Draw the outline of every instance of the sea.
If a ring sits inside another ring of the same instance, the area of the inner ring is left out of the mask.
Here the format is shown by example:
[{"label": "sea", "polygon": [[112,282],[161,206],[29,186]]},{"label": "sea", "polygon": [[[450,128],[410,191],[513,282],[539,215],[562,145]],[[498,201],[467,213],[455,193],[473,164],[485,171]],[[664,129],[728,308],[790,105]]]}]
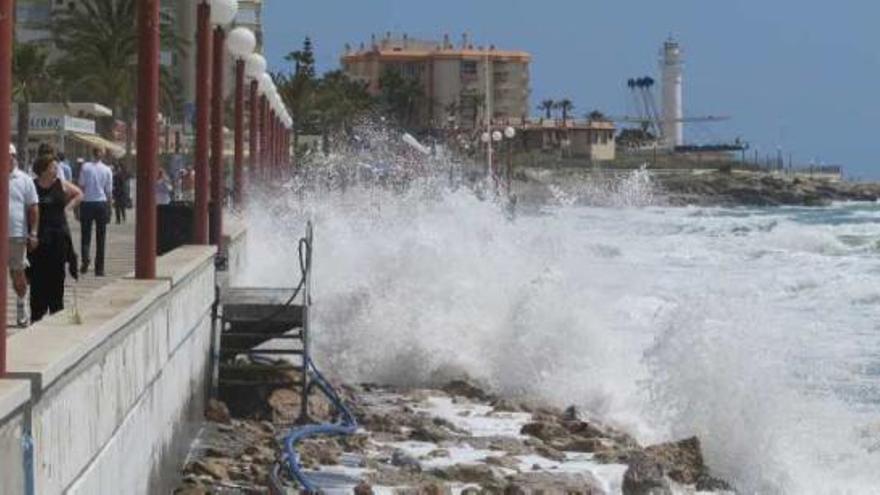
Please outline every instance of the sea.
[{"label": "sea", "polygon": [[[253,190],[254,205],[247,212],[251,258],[242,284],[295,286],[299,271],[296,248],[307,220],[315,224],[312,340],[317,364],[342,381],[430,387],[464,375],[504,396],[562,407],[573,405],[589,417],[627,430],[645,445],[698,435],[712,472],[733,484],[740,494],[880,494],[880,203],[842,203],[822,208],[667,207],[647,171],[635,171],[611,185],[571,184],[551,188],[547,201],[512,206],[502,184],[473,182],[447,165],[421,162],[410,155],[380,168],[356,153],[328,158],[312,177],[291,179],[270,191]],[[397,181],[388,170],[420,170]]]}]

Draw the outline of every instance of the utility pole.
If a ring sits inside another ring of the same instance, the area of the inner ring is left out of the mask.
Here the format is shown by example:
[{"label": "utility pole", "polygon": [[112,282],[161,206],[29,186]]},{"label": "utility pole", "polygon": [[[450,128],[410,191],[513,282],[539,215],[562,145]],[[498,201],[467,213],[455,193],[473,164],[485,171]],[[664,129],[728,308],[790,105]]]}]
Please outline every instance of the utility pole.
[{"label": "utility pole", "polygon": [[156,117],[159,112],[159,93],[160,11],[159,0],[139,0],[138,5],[138,28],[139,52],[138,56],[137,179],[136,235],[135,270],[137,279],[153,279],[156,275],[156,210],[155,185],[157,178],[158,131]]}]

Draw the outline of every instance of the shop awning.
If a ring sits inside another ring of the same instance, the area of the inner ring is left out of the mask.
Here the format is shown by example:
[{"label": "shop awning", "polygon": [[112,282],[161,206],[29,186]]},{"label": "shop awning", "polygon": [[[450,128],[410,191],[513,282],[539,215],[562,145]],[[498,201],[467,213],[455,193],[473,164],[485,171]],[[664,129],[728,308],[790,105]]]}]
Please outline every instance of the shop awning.
[{"label": "shop awning", "polygon": [[70,137],[93,147],[98,147],[104,149],[117,158],[124,156],[125,152],[125,148],[115,143],[97,135],[78,133],[70,133],[69,136]]}]

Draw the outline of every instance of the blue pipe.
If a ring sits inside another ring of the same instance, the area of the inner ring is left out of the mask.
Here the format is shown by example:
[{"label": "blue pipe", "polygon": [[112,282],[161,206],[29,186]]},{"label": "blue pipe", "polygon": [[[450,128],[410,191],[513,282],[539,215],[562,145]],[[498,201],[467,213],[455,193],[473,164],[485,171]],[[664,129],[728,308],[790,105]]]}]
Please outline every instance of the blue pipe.
[{"label": "blue pipe", "polygon": [[[304,439],[320,435],[333,436],[344,436],[354,434],[359,427],[354,416],[346,406],[336,392],[319,371],[311,359],[307,358],[307,368],[315,384],[320,388],[323,393],[333,405],[341,418],[340,422],[310,425],[294,428],[290,430],[283,440],[283,449],[284,453],[282,461],[290,476],[299,483],[304,490],[309,493],[317,493],[317,489],[308,479],[303,471],[298,452],[295,450],[295,446]],[[273,480],[277,485],[277,481],[273,475]]]}]

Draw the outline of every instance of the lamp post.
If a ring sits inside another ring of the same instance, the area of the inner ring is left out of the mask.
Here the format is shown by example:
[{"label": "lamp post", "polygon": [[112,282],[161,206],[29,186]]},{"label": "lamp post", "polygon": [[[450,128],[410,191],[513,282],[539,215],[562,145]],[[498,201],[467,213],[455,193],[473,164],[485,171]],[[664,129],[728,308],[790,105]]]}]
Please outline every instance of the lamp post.
[{"label": "lamp post", "polygon": [[269,91],[273,84],[272,78],[267,73],[263,73],[260,77],[259,86],[261,94],[260,101],[259,126],[260,141],[260,164],[261,176],[265,178],[267,168],[269,165],[268,133],[269,111]]},{"label": "lamp post", "polygon": [[235,59],[235,103],[234,148],[233,183],[234,191],[233,197],[236,207],[241,208],[243,204],[243,194],[244,124],[244,93],[246,60],[253,52],[256,46],[256,38],[250,29],[239,27],[230,31],[227,41],[228,50]]},{"label": "lamp post", "polygon": [[8,242],[8,211],[10,156],[10,148],[11,122],[7,116],[11,115],[12,79],[11,67],[12,63],[14,4],[14,0],[0,0],[0,116],[0,148],[0,180],[0,237],[4,242],[0,242],[0,262],[3,274],[0,281],[0,379],[6,374],[6,354],[7,288]]},{"label": "lamp post", "polygon": [[156,274],[156,213],[155,184],[157,176],[158,130],[156,117],[159,112],[159,65],[160,39],[160,19],[159,0],[139,0],[138,5],[138,86],[137,127],[137,192],[135,263],[135,273],[137,279],[154,279]]},{"label": "lamp post", "polygon": [[193,243],[198,244],[208,244],[208,212],[209,170],[208,166],[209,154],[209,130],[211,83],[211,4],[209,0],[202,0],[197,7],[197,57],[196,80],[196,118],[195,141],[195,186],[194,222]]},{"label": "lamp post", "polygon": [[511,126],[507,126],[504,130],[504,136],[507,140],[507,154],[506,179],[506,188],[509,194],[511,194],[513,159],[514,138],[516,135],[516,130]]},{"label": "lamp post", "polygon": [[213,35],[213,46],[211,130],[211,209],[209,235],[210,243],[216,246],[218,254],[222,253],[223,217],[223,203],[225,195],[224,154],[224,136],[223,132],[224,114],[224,92],[226,33],[226,28],[236,16],[238,5],[237,0],[212,0],[212,22],[215,27]]},{"label": "lamp post", "polygon": [[250,79],[249,112],[249,166],[250,177],[254,177],[258,166],[258,133],[259,111],[258,107],[259,103],[259,80],[266,68],[266,60],[259,54],[253,53],[247,58],[245,69],[247,77]]}]

